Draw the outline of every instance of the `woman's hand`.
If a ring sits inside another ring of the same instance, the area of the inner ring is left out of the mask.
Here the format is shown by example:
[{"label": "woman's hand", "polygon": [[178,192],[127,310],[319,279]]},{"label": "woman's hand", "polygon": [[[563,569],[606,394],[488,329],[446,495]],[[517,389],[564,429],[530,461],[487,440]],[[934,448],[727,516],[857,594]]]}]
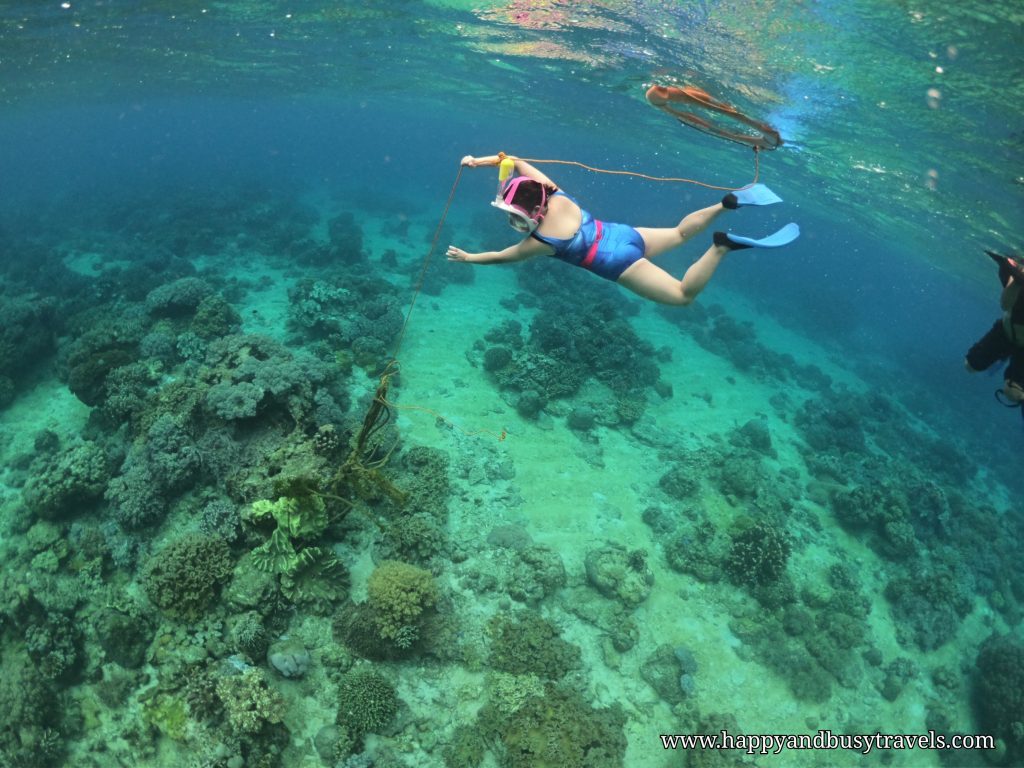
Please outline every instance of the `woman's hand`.
[{"label": "woman's hand", "polygon": [[449,261],[465,262],[468,261],[468,253],[454,246],[449,246],[446,254]]},{"label": "woman's hand", "polygon": [[468,156],[463,157],[460,164],[463,166],[475,167],[476,163],[476,159],[470,155],[466,155]]}]

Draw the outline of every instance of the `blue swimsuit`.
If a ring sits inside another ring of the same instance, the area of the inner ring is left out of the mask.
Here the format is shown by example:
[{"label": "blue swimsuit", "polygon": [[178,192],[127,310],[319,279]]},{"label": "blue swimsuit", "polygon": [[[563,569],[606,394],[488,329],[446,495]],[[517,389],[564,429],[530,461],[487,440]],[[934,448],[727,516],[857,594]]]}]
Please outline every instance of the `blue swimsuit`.
[{"label": "blue swimsuit", "polygon": [[[590,213],[581,209],[582,220],[579,228],[572,238],[555,238],[542,235],[535,231],[531,236],[554,249],[554,257],[567,263],[587,269],[608,280],[616,281],[627,268],[644,257],[645,245],[641,235],[631,226],[595,220]],[[565,195],[559,191],[554,194]]]}]

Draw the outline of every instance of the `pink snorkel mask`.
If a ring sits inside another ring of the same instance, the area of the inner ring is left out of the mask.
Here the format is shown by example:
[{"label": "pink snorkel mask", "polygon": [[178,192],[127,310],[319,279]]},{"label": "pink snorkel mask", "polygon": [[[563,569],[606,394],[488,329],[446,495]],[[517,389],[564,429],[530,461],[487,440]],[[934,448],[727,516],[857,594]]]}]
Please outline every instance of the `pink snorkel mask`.
[{"label": "pink snorkel mask", "polygon": [[524,176],[518,176],[508,181],[500,191],[491,205],[507,213],[509,217],[509,224],[518,231],[528,235],[533,233],[539,225],[543,217],[541,213],[544,209],[547,199],[547,193],[543,184],[540,185],[541,191],[541,204],[531,213],[523,207],[512,202],[515,198],[521,184],[525,182],[538,183],[534,179]]}]

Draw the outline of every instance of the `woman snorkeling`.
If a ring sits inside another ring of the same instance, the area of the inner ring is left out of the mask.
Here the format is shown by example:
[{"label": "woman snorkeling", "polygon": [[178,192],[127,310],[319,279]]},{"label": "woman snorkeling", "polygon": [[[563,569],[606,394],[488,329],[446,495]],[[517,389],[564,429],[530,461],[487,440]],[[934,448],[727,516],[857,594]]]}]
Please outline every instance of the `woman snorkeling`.
[{"label": "woman snorkeling", "polygon": [[[447,251],[448,260],[481,264],[508,263],[546,255],[586,269],[619,284],[640,296],[662,304],[689,305],[709,282],[725,255],[731,250],[753,247],[772,248],[788,244],[799,235],[799,227],[791,222],[774,234],[759,240],[723,232],[714,232],[712,246],[689,267],[680,281],[653,263],[652,259],[686,242],[704,230],[725,210],[781,202],[780,198],[761,183],[727,194],[720,203],[688,214],[675,227],[657,228],[635,227],[597,220],[564,193],[545,175],[524,160],[514,159],[514,177],[508,180],[492,205],[506,212],[511,226],[527,237],[504,250],[470,253],[450,245]],[[460,163],[469,167],[494,166],[500,164],[501,156],[477,158],[465,156]]]}]

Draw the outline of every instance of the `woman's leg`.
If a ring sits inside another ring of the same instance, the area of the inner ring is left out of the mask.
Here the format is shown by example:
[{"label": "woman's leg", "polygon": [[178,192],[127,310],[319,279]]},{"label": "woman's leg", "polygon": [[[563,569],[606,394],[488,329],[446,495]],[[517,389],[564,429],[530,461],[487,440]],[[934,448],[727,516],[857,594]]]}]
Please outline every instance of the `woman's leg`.
[{"label": "woman's leg", "polygon": [[682,280],[678,280],[668,273],[645,258],[638,261],[625,270],[618,280],[619,284],[642,297],[664,304],[683,306],[690,304],[704,288],[710,280],[725,255],[729,250],[726,246],[712,245],[701,257],[688,268]]},{"label": "woman's leg", "polygon": [[684,217],[675,227],[659,228],[635,228],[641,236],[645,245],[645,258],[652,259],[665,252],[682,244],[695,235],[705,230],[711,223],[726,208],[720,203],[711,206],[691,213]]}]

